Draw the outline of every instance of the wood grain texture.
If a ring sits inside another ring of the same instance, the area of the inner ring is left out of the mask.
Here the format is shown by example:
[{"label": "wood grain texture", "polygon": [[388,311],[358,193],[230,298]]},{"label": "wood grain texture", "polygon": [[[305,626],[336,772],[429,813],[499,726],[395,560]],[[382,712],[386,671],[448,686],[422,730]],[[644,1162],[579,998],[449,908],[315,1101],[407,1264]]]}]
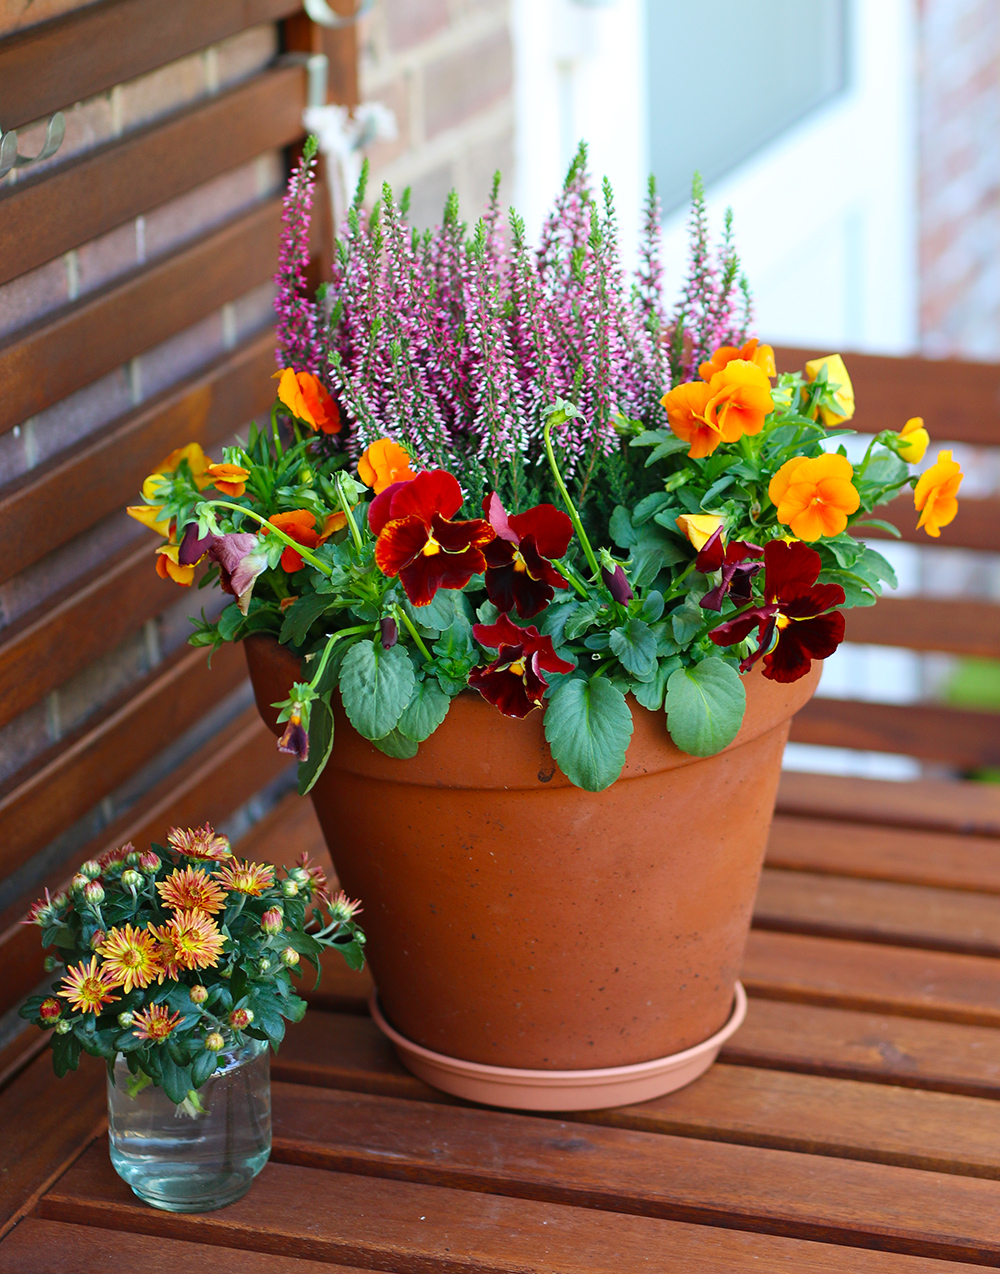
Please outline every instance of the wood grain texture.
[{"label": "wood grain texture", "polygon": [[776,806],[778,812],[810,817],[831,819],[850,824],[874,824],[898,828],[926,829],[1000,838],[1000,787],[984,783],[923,779],[918,782],[899,782],[786,771],[781,775]]},{"label": "wood grain texture", "polygon": [[766,860],[769,866],[791,870],[832,874],[859,879],[882,880],[949,889],[971,890],[991,894],[1000,894],[1000,850],[996,838],[861,824],[777,814],[771,827]]},{"label": "wood grain texture", "polygon": [[207,368],[119,418],[0,492],[0,538],[4,545],[0,582],[7,580],[136,498],[143,480],[173,449],[197,441],[205,450],[231,441],[235,432],[256,415],[267,412],[273,399],[274,335],[268,330],[221,357]]},{"label": "wood grain texture", "polygon": [[305,102],[305,69],[297,65],[271,69],[231,89],[67,161],[53,171],[26,178],[0,195],[0,219],[8,242],[18,243],[18,252],[0,258],[1,284],[228,170],[237,167],[265,151],[290,144],[302,136],[301,112]]},{"label": "wood grain texture", "polygon": [[33,763],[28,774],[17,772],[0,788],[0,874],[6,875],[90,809],[164,747],[194,725],[207,709],[242,682],[245,672],[242,651],[235,647],[222,647],[209,670],[204,650],[183,648],[98,715]]},{"label": "wood grain texture", "polygon": [[[942,529],[941,538],[933,539],[922,529],[917,529],[918,515],[914,507],[912,490],[908,490],[891,502],[874,510],[873,516],[891,523],[899,530],[902,541],[927,547],[962,548],[993,552],[998,549],[997,528],[1000,523],[1000,499],[961,497],[955,520]],[[856,533],[866,539],[895,539],[890,534],[877,528],[861,528]]]},{"label": "wood grain texture", "polygon": [[[278,1254],[413,1274],[614,1274],[647,1268],[661,1274],[691,1274],[696,1269],[718,1274],[742,1274],[758,1269],[773,1274],[844,1274],[844,1248],[770,1235],[703,1226],[460,1189],[350,1175],[272,1163],[265,1167],[250,1196],[219,1212],[183,1217],[144,1208],[116,1176],[97,1146],[86,1153],[43,1199],[39,1212],[45,1218]],[[959,1274],[974,1267],[956,1263],[858,1250],[849,1252],[852,1274]]]},{"label": "wood grain texture", "polygon": [[[115,3],[94,4],[58,20],[0,42],[0,82],[4,87],[4,128],[17,128],[217,42],[250,26],[286,17],[300,8],[298,0],[214,0],[209,6],[196,0],[174,0],[166,7],[158,0],[119,0]],[[88,57],[80,57],[81,48],[88,49]]]},{"label": "wood grain texture", "polygon": [[[885,356],[845,352],[844,357],[855,391],[858,409],[850,427],[872,434],[884,429],[900,430],[908,418],[922,415],[935,443],[964,442],[980,445],[1000,445],[1000,366],[992,363]],[[780,347],[775,350],[779,371],[801,370],[806,361],[831,352]]]},{"label": "wood grain texture", "polygon": [[989,602],[957,598],[942,600],[925,597],[904,597],[884,596],[872,607],[859,607],[846,612],[846,641],[899,647],[924,651],[936,651],[987,658],[1000,658],[1000,606]]},{"label": "wood grain texture", "polygon": [[192,243],[109,284],[0,344],[0,376],[8,388],[0,400],[0,432],[7,430],[128,361],[133,356],[190,327],[206,315],[272,277],[277,263],[277,245],[281,219],[281,200],[271,198]]},{"label": "wood grain texture", "polygon": [[906,755],[968,769],[1000,765],[1000,715],[934,705],[874,703],[855,700],[813,697],[792,719],[790,738],[794,742]]}]

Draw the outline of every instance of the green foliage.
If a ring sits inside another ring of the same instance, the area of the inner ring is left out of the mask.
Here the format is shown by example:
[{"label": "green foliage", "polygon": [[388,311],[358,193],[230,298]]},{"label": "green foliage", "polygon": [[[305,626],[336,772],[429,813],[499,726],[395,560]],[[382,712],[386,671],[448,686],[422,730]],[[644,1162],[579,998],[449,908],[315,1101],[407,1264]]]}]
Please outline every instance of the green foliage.
[{"label": "green foliage", "polygon": [[617,780],[624,765],[626,752],[633,729],[632,717],[623,693],[604,677],[596,676],[588,681],[582,678],[567,678],[552,693],[545,713],[545,734],[554,758],[561,769],[576,785],[593,792],[604,790]]},{"label": "green foliage", "polygon": [[415,678],[412,664],[404,647],[396,645],[385,651],[379,642],[361,640],[352,645],[341,666],[340,689],[345,711],[355,729],[370,740],[379,740],[395,728],[411,697]]},{"label": "green foliage", "polygon": [[679,667],[667,679],[666,698],[667,727],[675,744],[683,751],[695,756],[709,756],[725,748],[736,736],[742,722],[746,700],[745,689],[738,673],[731,665],[716,657],[709,657],[690,667]]}]

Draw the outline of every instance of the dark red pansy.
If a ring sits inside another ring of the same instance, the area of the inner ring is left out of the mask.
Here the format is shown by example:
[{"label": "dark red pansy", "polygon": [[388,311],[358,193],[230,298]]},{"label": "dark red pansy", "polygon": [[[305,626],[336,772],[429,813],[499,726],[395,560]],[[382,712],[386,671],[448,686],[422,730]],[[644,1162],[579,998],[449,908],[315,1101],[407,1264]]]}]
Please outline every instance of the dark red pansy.
[{"label": "dark red pansy", "polygon": [[776,539],[764,548],[764,601],[712,630],[709,635],[715,644],[725,647],[745,640],[756,627],[758,646],[740,665],[741,671],[747,671],[763,656],[763,676],[773,680],[787,683],[797,681],[809,671],[812,659],[824,659],[836,650],[844,637],[845,623],[843,613],[832,609],[845,603],[845,592],[839,585],[815,583],[823,565],[819,554],[802,542],[787,543]]},{"label": "dark red pansy", "polygon": [[309,744],[307,732],[303,727],[300,718],[294,714],[288,721],[277,745],[279,752],[294,755],[300,762],[307,761],[309,753]]},{"label": "dark red pansy", "polygon": [[487,666],[473,668],[468,682],[505,715],[522,719],[533,709],[540,706],[548,684],[542,673],[569,673],[575,665],[559,658],[555,653],[550,637],[541,635],[535,627],[520,628],[505,615],[501,614],[494,625],[473,625],[473,635],[482,646],[499,651],[497,658]]},{"label": "dark red pansy", "polygon": [[497,494],[493,492],[483,499],[483,512],[496,536],[484,550],[486,560],[485,585],[489,598],[502,614],[515,609],[521,618],[530,618],[542,610],[554,596],[554,589],[566,589],[570,584],[548,559],[561,557],[566,553],[573,530],[569,517],[551,504],[541,504],[520,514],[507,515]]},{"label": "dark red pansy", "polygon": [[178,553],[178,564],[182,566],[198,564],[206,555],[211,547],[215,537],[211,533],[199,537],[198,530],[198,524],[194,522],[187,525],[184,530],[181,540]]},{"label": "dark red pansy", "polygon": [[621,563],[616,563],[613,572],[602,566],[601,571],[601,577],[603,582],[608,589],[615,601],[622,605],[627,605],[634,596],[634,592],[629,583]]},{"label": "dark red pansy", "polygon": [[495,538],[495,532],[487,522],[479,519],[452,521],[462,504],[461,489],[456,479],[444,470],[429,470],[404,483],[394,484],[376,497],[369,509],[369,526],[378,537],[375,550],[375,562],[387,577],[398,576],[411,603],[416,606],[429,605],[439,588],[462,589],[474,575],[487,569],[482,548]]},{"label": "dark red pansy", "polygon": [[700,606],[706,610],[721,611],[723,600],[728,594],[737,605],[743,606],[751,600],[751,579],[762,567],[763,550],[757,546],[736,540],[725,547],[722,536],[722,528],[718,527],[696,556],[696,568],[704,574],[721,571],[721,582],[701,599]]}]

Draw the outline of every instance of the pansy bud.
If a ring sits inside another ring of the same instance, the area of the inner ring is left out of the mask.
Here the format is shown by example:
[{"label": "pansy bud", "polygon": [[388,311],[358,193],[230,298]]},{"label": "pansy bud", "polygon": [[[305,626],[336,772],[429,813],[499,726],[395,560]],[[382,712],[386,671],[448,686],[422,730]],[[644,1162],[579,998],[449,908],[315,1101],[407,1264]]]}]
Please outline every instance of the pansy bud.
[{"label": "pansy bud", "polygon": [[380,622],[380,634],[382,647],[387,650],[394,646],[398,640],[398,627],[396,621],[390,617],[383,617]]},{"label": "pansy bud", "polygon": [[634,597],[634,593],[628,581],[621,563],[616,563],[613,573],[605,567],[601,566],[601,574],[602,580],[616,602],[625,606]]},{"label": "pansy bud", "polygon": [[196,984],[189,989],[189,997],[192,1003],[199,1005],[204,1004],[208,997],[208,990],[203,984]]},{"label": "pansy bud", "polygon": [[98,880],[89,880],[83,890],[83,896],[86,902],[93,906],[97,906],[105,900],[105,890]]},{"label": "pansy bud", "polygon": [[39,1008],[39,1017],[43,1024],[49,1025],[54,1023],[60,1019],[62,1012],[59,1002],[53,997],[47,997],[41,1004]]},{"label": "pansy bud", "polygon": [[279,751],[296,756],[300,762],[307,761],[309,753],[309,744],[307,732],[301,722],[301,717],[298,712],[293,712],[289,719],[277,745]]},{"label": "pansy bud", "polygon": [[118,1014],[117,1017],[118,1024],[124,1029],[131,1027],[134,1022],[134,1014],[130,1011],[126,1010]]},{"label": "pansy bud", "polygon": [[79,869],[79,874],[83,875],[89,880],[95,879],[101,875],[101,866],[99,862],[92,859],[84,862]]},{"label": "pansy bud", "polygon": [[218,1052],[222,1050],[225,1044],[223,1036],[218,1032],[212,1032],[205,1038],[204,1043],[206,1050],[213,1052]]},{"label": "pansy bud", "polygon": [[62,1017],[55,1025],[55,1032],[60,1035],[65,1035],[69,1033],[73,1030],[73,1026],[72,1022]]},{"label": "pansy bud", "polygon": [[281,959],[284,964],[289,967],[294,967],[299,963],[300,959],[299,953],[293,947],[287,947],[281,953]]},{"label": "pansy bud", "polygon": [[246,1008],[239,1008],[232,1011],[229,1016],[229,1025],[236,1030],[244,1030],[252,1023],[254,1016],[252,1011]]},{"label": "pansy bud", "polygon": [[271,907],[264,911],[261,918],[261,928],[266,934],[273,935],[280,933],[283,926],[283,914],[280,908],[276,907]]},{"label": "pansy bud", "polygon": [[139,860],[138,864],[142,871],[153,874],[158,871],[162,865],[161,860],[158,855],[151,851],[145,851],[139,854]]},{"label": "pansy bud", "polygon": [[298,883],[293,878],[289,878],[281,882],[281,890],[283,895],[288,898],[296,897],[300,892]]},{"label": "pansy bud", "polygon": [[910,464],[917,464],[922,460],[929,444],[930,439],[922,418],[916,417],[908,420],[899,434],[899,442],[897,446],[897,451],[901,459]]},{"label": "pansy bud", "polygon": [[142,886],[144,882],[143,876],[136,870],[129,868],[122,873],[121,882],[123,886],[131,890],[136,890]]}]

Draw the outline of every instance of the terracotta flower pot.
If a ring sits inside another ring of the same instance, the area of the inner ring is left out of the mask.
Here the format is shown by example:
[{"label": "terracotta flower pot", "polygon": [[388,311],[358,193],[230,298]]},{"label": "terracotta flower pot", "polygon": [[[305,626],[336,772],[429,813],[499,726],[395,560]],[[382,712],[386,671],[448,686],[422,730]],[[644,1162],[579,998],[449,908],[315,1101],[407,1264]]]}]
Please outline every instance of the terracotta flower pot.
[{"label": "terracotta flower pot", "polygon": [[[730,1019],[791,716],[810,698],[819,677],[819,666],[790,687],[750,675],[744,724],[732,746],[704,760],[680,752],[666,733],[664,717],[630,701],[635,727],[622,777],[609,789],[593,794],[574,787],[555,765],[544,737],[542,711],[519,721],[502,716],[473,691],[455,698],[445,722],[411,760],[389,759],[353,730],[338,703],[332,757],[311,794],[341,882],[348,894],[363,899],[369,958],[383,1016],[394,1030],[421,1049],[488,1066],[547,1072],[630,1067],[690,1049],[716,1034]],[[255,635],[244,642],[259,711],[276,734],[274,708],[300,674],[298,660],[269,636]]]}]

